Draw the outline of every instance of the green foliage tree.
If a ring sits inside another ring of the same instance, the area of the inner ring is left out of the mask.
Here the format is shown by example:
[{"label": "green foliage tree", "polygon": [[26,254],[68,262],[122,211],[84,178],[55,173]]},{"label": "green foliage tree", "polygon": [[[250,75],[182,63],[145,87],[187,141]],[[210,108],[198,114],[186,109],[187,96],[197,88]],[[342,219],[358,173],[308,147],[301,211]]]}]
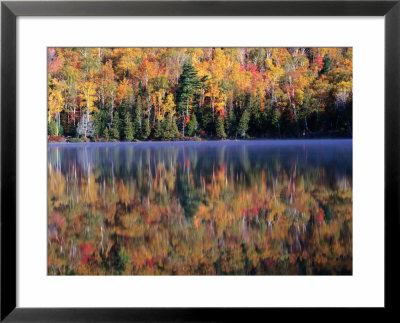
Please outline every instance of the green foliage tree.
[{"label": "green foliage tree", "polygon": [[248,105],[248,109],[250,113],[249,118],[249,122],[248,129],[252,129],[251,130],[252,135],[263,134],[264,131],[265,133],[265,114],[261,107],[261,100],[262,102],[260,90],[257,94],[258,95],[250,96]]},{"label": "green foliage tree", "polygon": [[134,137],[133,124],[131,120],[131,116],[129,112],[127,112],[125,113],[124,122],[124,139],[127,141],[132,141]]},{"label": "green foliage tree", "polygon": [[174,116],[168,116],[165,120],[164,136],[162,137],[165,139],[170,140],[178,138],[180,134],[177,125],[176,120]]},{"label": "green foliage tree", "polygon": [[109,141],[110,140],[110,136],[108,128],[106,127],[104,130],[103,134],[106,141]]},{"label": "green foliage tree", "polygon": [[273,126],[274,126],[277,131],[279,136],[280,136],[280,125],[281,113],[279,109],[273,109],[272,115],[272,119],[271,122]]},{"label": "green foliage tree", "polygon": [[201,83],[197,73],[195,69],[188,59],[183,66],[183,69],[178,81],[177,98],[178,108],[178,112],[181,116],[181,123],[182,135],[185,136],[185,128],[186,124],[189,120],[189,107],[194,96],[196,92],[200,87]]},{"label": "green foliage tree", "polygon": [[110,130],[110,134],[111,138],[115,140],[119,140],[120,138],[120,128],[121,124],[118,111],[115,111],[112,123]]},{"label": "green foliage tree", "polygon": [[329,71],[331,68],[333,63],[331,58],[330,55],[326,54],[323,59],[323,67],[321,71],[321,75],[322,74],[326,75]]},{"label": "green foliage tree", "polygon": [[95,135],[96,135],[104,136],[104,132],[108,127],[109,122],[110,124],[110,115],[107,109],[102,109],[95,113],[94,115]]},{"label": "green foliage tree", "polygon": [[143,119],[143,122],[141,130],[141,139],[146,140],[149,138],[151,131],[150,123],[150,119],[147,117]]},{"label": "green foliage tree", "polygon": [[246,108],[243,112],[238,125],[238,131],[241,137],[245,137],[248,130],[250,117],[250,113]]},{"label": "green foliage tree", "polygon": [[58,124],[53,120],[52,119],[48,125],[48,135],[51,136],[57,136],[59,132],[58,129]]},{"label": "green foliage tree", "polygon": [[133,134],[136,138],[140,138],[141,136],[142,116],[143,113],[142,108],[142,100],[141,96],[138,96],[136,103],[133,119]]},{"label": "green foliage tree", "polygon": [[303,103],[300,108],[298,112],[298,117],[301,122],[302,120],[303,128],[303,134],[306,134],[309,130],[308,118],[312,113],[314,110],[313,106],[317,104],[312,98],[312,93],[310,89],[306,89],[304,93],[304,96]]},{"label": "green foliage tree", "polygon": [[154,137],[157,139],[163,139],[164,137],[165,128],[164,124],[165,122],[163,119],[162,121],[158,120],[157,119],[154,129]]},{"label": "green foliage tree", "polygon": [[227,134],[226,136],[224,124],[224,120],[222,116],[219,116],[216,121],[216,134],[218,138],[222,139],[226,138]]},{"label": "green foliage tree", "polygon": [[187,133],[190,137],[191,136],[195,135],[196,131],[197,131],[198,125],[197,119],[195,114],[193,113],[190,118],[190,120],[187,125]]},{"label": "green foliage tree", "polygon": [[226,118],[225,119],[225,128],[226,132],[229,137],[236,137],[237,129],[237,121],[235,113],[233,108],[232,108],[228,110],[228,114]]}]

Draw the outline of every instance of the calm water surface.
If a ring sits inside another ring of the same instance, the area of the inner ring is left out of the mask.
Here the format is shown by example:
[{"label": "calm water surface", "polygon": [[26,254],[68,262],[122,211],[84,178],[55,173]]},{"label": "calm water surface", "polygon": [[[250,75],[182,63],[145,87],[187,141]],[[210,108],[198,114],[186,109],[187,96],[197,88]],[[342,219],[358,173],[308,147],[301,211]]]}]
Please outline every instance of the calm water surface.
[{"label": "calm water surface", "polygon": [[48,144],[48,274],[53,275],[248,275],[352,274],[352,140],[260,141],[186,142],[60,144]]}]

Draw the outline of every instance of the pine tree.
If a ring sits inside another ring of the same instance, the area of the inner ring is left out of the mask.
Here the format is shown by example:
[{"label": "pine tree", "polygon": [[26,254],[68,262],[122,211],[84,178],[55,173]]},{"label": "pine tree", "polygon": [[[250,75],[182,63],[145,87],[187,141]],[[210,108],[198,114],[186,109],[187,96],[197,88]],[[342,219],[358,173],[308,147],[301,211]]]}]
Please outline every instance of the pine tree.
[{"label": "pine tree", "polygon": [[304,92],[303,104],[300,107],[298,113],[298,117],[302,122],[303,120],[303,135],[307,133],[309,130],[308,122],[306,117],[310,116],[313,111],[312,92],[311,90],[307,88]]},{"label": "pine tree", "polygon": [[217,119],[216,124],[216,133],[217,137],[221,139],[226,138],[226,135],[224,125],[224,118],[221,116],[220,115]]},{"label": "pine tree", "polygon": [[108,128],[107,127],[105,128],[103,134],[104,132],[104,137],[106,141],[109,141],[110,137]]},{"label": "pine tree", "polygon": [[163,139],[165,135],[165,128],[164,126],[166,121],[164,120],[157,120],[155,125],[154,132],[154,137],[157,139]]},{"label": "pine tree", "polygon": [[100,135],[100,136],[104,135],[104,132],[107,127],[107,125],[110,121],[110,116],[107,110],[103,109],[100,110],[94,114],[95,134],[96,135]]},{"label": "pine tree", "polygon": [[232,137],[236,137],[237,128],[236,130],[237,124],[236,116],[232,107],[228,112],[227,118],[225,118],[226,124],[225,128],[228,133],[229,136]]},{"label": "pine tree", "polygon": [[124,139],[127,141],[132,141],[134,137],[133,132],[133,125],[131,120],[131,116],[129,112],[127,112],[125,113],[124,124]]},{"label": "pine tree", "polygon": [[143,122],[141,130],[141,139],[145,140],[149,137],[151,132],[150,121],[148,117],[143,119]]},{"label": "pine tree", "polygon": [[134,114],[133,119],[133,135],[137,138],[141,137],[142,116],[143,111],[142,110],[142,101],[141,96],[138,96]]},{"label": "pine tree", "polygon": [[249,111],[246,109],[245,109],[240,119],[238,127],[239,134],[243,137],[245,137],[248,130],[250,115]]},{"label": "pine tree", "polygon": [[172,116],[168,124],[168,129],[169,135],[171,139],[175,139],[179,137],[180,134],[177,125],[176,118]]},{"label": "pine tree", "polygon": [[118,111],[115,111],[113,120],[112,125],[110,129],[110,134],[112,139],[119,140],[120,138],[120,120]]},{"label": "pine tree", "polygon": [[197,119],[195,114],[193,113],[190,118],[190,120],[187,125],[187,133],[190,137],[191,136],[195,134],[198,127],[198,124]]},{"label": "pine tree", "polygon": [[58,132],[57,126],[58,127],[57,123],[53,120],[51,120],[48,125],[48,135],[51,136],[56,136]]},{"label": "pine tree", "polygon": [[249,102],[247,110],[250,112],[248,129],[250,129],[252,134],[262,134],[266,130],[263,126],[264,116],[263,110],[261,106],[261,93],[260,91],[255,95],[251,95],[249,99]]},{"label": "pine tree", "polygon": [[333,63],[331,58],[330,55],[326,54],[323,59],[323,67],[321,71],[321,75],[322,74],[326,75],[328,73],[332,66],[332,62]]},{"label": "pine tree", "polygon": [[280,127],[281,113],[279,109],[273,109],[272,117],[272,121],[271,122],[273,126],[277,129],[279,137],[280,137]]},{"label": "pine tree", "polygon": [[179,131],[176,122],[175,117],[174,117],[171,115],[170,115],[166,117],[165,121],[165,125],[163,128],[164,133],[163,134],[163,138],[167,140],[177,139],[175,138],[179,137]]},{"label": "pine tree", "polygon": [[191,61],[186,61],[183,67],[183,70],[178,82],[177,98],[178,108],[178,112],[181,116],[182,134],[184,137],[185,133],[185,128],[186,124],[189,120],[189,107],[197,90],[200,88],[201,83],[197,73],[195,69],[190,62]]}]

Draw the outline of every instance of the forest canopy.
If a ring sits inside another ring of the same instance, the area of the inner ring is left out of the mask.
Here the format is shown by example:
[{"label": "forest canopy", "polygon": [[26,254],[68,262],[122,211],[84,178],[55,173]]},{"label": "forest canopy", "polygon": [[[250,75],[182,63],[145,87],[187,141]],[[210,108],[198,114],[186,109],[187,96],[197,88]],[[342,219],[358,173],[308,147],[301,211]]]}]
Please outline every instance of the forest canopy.
[{"label": "forest canopy", "polygon": [[330,137],[352,137],[352,48],[48,48],[48,129],[49,141],[64,141],[66,137],[73,141],[187,140],[192,139]]}]

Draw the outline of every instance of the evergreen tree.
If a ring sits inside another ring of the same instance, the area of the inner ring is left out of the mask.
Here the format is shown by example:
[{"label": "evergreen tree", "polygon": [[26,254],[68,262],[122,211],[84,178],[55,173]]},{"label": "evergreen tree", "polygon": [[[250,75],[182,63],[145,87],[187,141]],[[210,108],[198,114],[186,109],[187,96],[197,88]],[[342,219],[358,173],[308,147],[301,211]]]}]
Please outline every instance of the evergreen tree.
[{"label": "evergreen tree", "polygon": [[57,123],[53,120],[52,119],[48,125],[48,135],[51,136],[56,136],[58,132],[58,127]]},{"label": "evergreen tree", "polygon": [[120,120],[118,111],[115,111],[113,119],[111,128],[110,129],[110,135],[112,139],[119,140],[120,138]]},{"label": "evergreen tree", "polygon": [[298,117],[301,122],[302,122],[303,126],[303,134],[305,134],[309,131],[309,127],[307,119],[308,115],[309,117],[313,111],[313,107],[312,92],[311,90],[307,88],[304,92],[303,104],[302,105],[299,109],[298,113]]},{"label": "evergreen tree", "polygon": [[122,119],[122,116],[125,116],[126,113],[131,111],[132,109],[129,104],[127,100],[122,100],[122,101],[118,109],[119,114]]},{"label": "evergreen tree", "polygon": [[201,82],[195,69],[192,65],[189,60],[184,63],[182,74],[180,76],[178,83],[177,98],[178,108],[178,112],[181,117],[181,121],[182,135],[185,136],[185,126],[189,119],[189,107],[194,96],[197,90],[200,88]]},{"label": "evergreen tree", "polygon": [[145,140],[149,137],[151,132],[150,121],[148,117],[143,119],[143,122],[141,130],[141,139]]},{"label": "evergreen tree", "polygon": [[138,96],[134,114],[133,119],[133,135],[138,138],[141,137],[142,116],[143,111],[142,110],[142,101],[141,96]]},{"label": "evergreen tree", "polygon": [[328,73],[332,66],[332,62],[333,63],[331,58],[330,55],[326,54],[323,59],[323,64],[324,64],[322,69],[320,73],[326,75]]},{"label": "evergreen tree", "polygon": [[226,138],[226,136],[224,124],[224,118],[221,116],[220,115],[217,119],[216,124],[216,133],[217,137],[221,139]]},{"label": "evergreen tree", "polygon": [[214,124],[212,120],[212,111],[211,107],[207,106],[200,112],[200,118],[199,118],[201,122],[201,129],[211,134],[215,129]]},{"label": "evergreen tree", "polygon": [[233,108],[232,108],[228,110],[227,118],[226,116],[225,121],[225,127],[226,131],[230,138],[231,137],[236,137],[237,127],[237,122],[235,113]]},{"label": "evergreen tree", "polygon": [[104,137],[106,141],[109,141],[110,137],[109,131],[107,127],[104,129],[103,135],[104,133]]},{"label": "evergreen tree", "polygon": [[105,129],[107,128],[107,124],[111,123],[110,122],[110,115],[107,109],[102,109],[97,112],[94,115],[95,135],[98,135],[103,136],[104,134]]},{"label": "evergreen tree", "polygon": [[248,130],[249,122],[250,118],[250,114],[248,110],[246,109],[245,109],[240,119],[238,127],[238,131],[241,137],[245,137]]},{"label": "evergreen tree", "polygon": [[279,109],[273,109],[272,116],[271,124],[272,122],[272,124],[276,129],[278,133],[278,134],[280,138],[281,133],[280,132],[280,125],[281,113]]},{"label": "evergreen tree", "polygon": [[252,135],[256,135],[262,134],[265,130],[264,126],[263,128],[264,118],[263,110],[261,107],[261,94],[259,90],[257,94],[258,95],[251,95],[249,99],[249,108],[250,112],[248,129],[250,129]]},{"label": "evergreen tree", "polygon": [[134,137],[133,132],[133,125],[131,120],[131,116],[129,112],[127,112],[125,113],[124,124],[124,139],[127,141],[132,141]]},{"label": "evergreen tree", "polygon": [[176,121],[175,117],[171,116],[168,116],[166,120],[165,129],[164,128],[165,133],[164,138],[169,140],[178,138],[180,133],[179,132]]},{"label": "evergreen tree", "polygon": [[187,125],[187,133],[190,137],[191,136],[195,134],[198,127],[198,124],[197,119],[195,114],[193,113],[190,118],[190,120]]},{"label": "evergreen tree", "polygon": [[154,137],[157,139],[163,139],[165,135],[165,126],[164,126],[166,121],[164,120],[157,120],[155,125],[154,132]]}]

